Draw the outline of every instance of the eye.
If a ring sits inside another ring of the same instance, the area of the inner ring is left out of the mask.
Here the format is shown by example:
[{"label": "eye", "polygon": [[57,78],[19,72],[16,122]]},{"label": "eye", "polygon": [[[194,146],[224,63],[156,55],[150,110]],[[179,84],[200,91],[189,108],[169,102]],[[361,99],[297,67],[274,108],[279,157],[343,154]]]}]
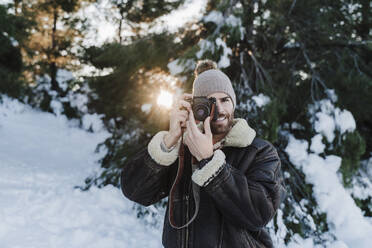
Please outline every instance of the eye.
[{"label": "eye", "polygon": [[223,97],[222,102],[226,102],[230,101],[230,98],[224,98]]}]

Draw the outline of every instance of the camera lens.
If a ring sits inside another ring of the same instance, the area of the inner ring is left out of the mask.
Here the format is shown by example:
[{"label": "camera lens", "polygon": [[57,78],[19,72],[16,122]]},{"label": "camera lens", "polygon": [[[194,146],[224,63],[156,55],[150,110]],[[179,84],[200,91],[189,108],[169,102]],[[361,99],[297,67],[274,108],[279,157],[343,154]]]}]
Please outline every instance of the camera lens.
[{"label": "camera lens", "polygon": [[204,121],[209,115],[209,110],[206,106],[200,105],[199,105],[197,109],[196,108],[194,112],[195,114],[195,119],[200,121]]},{"label": "camera lens", "polygon": [[202,116],[205,115],[205,111],[203,109],[199,109],[197,113],[198,116]]}]

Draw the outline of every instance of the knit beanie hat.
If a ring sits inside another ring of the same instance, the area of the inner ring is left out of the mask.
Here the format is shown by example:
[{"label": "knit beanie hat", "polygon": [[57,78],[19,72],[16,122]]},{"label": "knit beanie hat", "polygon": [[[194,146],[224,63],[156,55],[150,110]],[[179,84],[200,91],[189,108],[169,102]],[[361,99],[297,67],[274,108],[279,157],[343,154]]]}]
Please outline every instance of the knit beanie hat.
[{"label": "knit beanie hat", "polygon": [[198,62],[197,66],[194,72],[196,77],[193,84],[193,97],[203,96],[207,96],[213,93],[222,92],[228,95],[232,100],[235,109],[236,106],[236,96],[230,80],[226,74],[221,71],[217,69],[216,63],[210,60],[204,60]]}]

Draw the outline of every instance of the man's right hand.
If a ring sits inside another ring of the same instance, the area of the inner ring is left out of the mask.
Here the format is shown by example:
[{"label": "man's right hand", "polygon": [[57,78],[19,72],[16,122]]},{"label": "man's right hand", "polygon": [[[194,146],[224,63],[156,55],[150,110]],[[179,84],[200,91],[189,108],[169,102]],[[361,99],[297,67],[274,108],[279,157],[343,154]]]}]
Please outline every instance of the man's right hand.
[{"label": "man's right hand", "polygon": [[190,111],[192,111],[190,103],[185,100],[188,99],[192,99],[192,94],[190,94],[184,93],[178,100],[172,109],[170,113],[170,126],[168,134],[164,136],[164,144],[168,149],[175,145],[177,143],[181,136],[182,132],[182,128],[186,128],[186,121],[188,120],[189,112]]}]

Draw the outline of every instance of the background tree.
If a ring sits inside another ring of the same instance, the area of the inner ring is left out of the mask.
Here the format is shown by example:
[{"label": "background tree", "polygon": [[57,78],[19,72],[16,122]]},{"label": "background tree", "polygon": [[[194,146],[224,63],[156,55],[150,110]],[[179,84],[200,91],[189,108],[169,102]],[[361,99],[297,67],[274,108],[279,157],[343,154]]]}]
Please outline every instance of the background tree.
[{"label": "background tree", "polygon": [[[294,160],[289,150],[292,141],[297,140],[307,144],[305,151],[321,162],[330,156],[342,158],[337,174],[342,183],[342,188],[347,190],[365,217],[372,217],[371,193],[361,196],[355,188],[368,184],[372,185],[372,175],[368,174],[372,151],[372,122],[371,118],[372,92],[372,42],[372,17],[370,2],[365,0],[351,1],[312,0],[308,1],[270,0],[261,1],[227,0],[209,1],[203,18],[196,23],[188,23],[174,33],[153,31],[161,17],[179,7],[185,1],[130,1],[112,0],[106,19],[118,28],[115,41],[104,45],[86,47],[81,55],[78,50],[87,27],[83,18],[76,15],[83,2],[62,0],[17,1],[9,7],[0,7],[0,62],[0,91],[16,97],[28,88],[23,88],[26,81],[34,93],[30,95],[30,103],[53,113],[51,103],[58,98],[63,104],[64,114],[70,117],[80,117],[84,114],[100,114],[111,136],[96,148],[108,151],[101,161],[102,169],[100,173],[88,178],[83,188],[87,189],[94,184],[101,186],[112,184],[118,186],[120,172],[126,161],[149,141],[154,133],[168,128],[167,110],[155,104],[160,90],[167,90],[175,94],[181,91],[190,92],[194,78],[193,71],[198,60],[207,58],[216,61],[218,65],[231,79],[237,95],[236,117],[246,118],[259,136],[272,142],[279,151],[288,195],[269,228],[273,237],[284,234],[285,244],[299,237],[311,238],[320,244],[330,243],[337,238],[332,230],[331,218],[321,206],[316,190],[318,186],[312,181],[308,170]],[[81,65],[92,66],[105,74],[88,77],[79,82],[73,79],[64,84],[58,81],[58,73],[62,68],[72,70]],[[78,114],[73,111],[68,101],[72,90],[77,85],[80,93],[89,96],[87,112]],[[153,214],[150,210],[138,206],[138,215]],[[14,8],[13,14],[5,8]],[[347,126],[340,125],[347,122]]]},{"label": "background tree", "polygon": [[[30,31],[31,35],[22,46],[22,50],[23,58],[26,64],[24,75],[27,80],[29,85],[33,90],[33,95],[29,98],[31,105],[40,107],[44,110],[52,112],[51,101],[57,97],[65,97],[71,89],[74,82],[70,81],[71,85],[67,85],[66,82],[58,81],[58,74],[64,73],[78,69],[81,63],[78,60],[79,48],[87,29],[85,18],[76,14],[84,2],[89,2],[82,0],[60,0],[56,1],[44,0],[38,1],[14,1],[14,9],[17,15],[27,16],[29,21],[33,21],[35,24]],[[66,101],[64,104],[66,109],[72,109]]]},{"label": "background tree", "polygon": [[8,13],[7,6],[0,5],[0,79],[0,92],[13,97],[20,97],[26,93],[27,89],[24,78],[22,77],[22,73],[25,68],[25,64],[21,52],[22,43],[29,37],[29,30],[32,26],[32,22],[28,22],[26,18],[15,14]]},{"label": "background tree", "polygon": [[[372,25],[371,14],[371,6],[365,1],[356,2],[312,1],[300,2],[294,1],[214,1],[209,4],[210,9],[204,19],[204,30],[199,43],[187,51],[185,56],[180,58],[180,62],[186,64],[201,58],[214,59],[233,80],[240,104],[237,107],[239,115],[249,120],[260,136],[266,138],[276,145],[280,153],[284,170],[287,174],[286,178],[289,194],[284,205],[284,222],[289,230],[285,238],[287,242],[296,233],[305,238],[315,235],[319,243],[323,243],[328,230],[327,216],[319,210],[317,202],[313,195],[312,185],[305,183],[305,175],[290,162],[286,150],[289,134],[294,134],[296,138],[307,140],[310,144],[318,128],[314,124],[317,119],[317,112],[310,109],[314,106],[319,106],[319,100],[328,99],[342,109],[348,109],[353,113],[357,123],[357,130],[349,133],[338,132],[339,137],[329,141],[323,137],[327,149],[321,156],[336,154],[343,158],[339,173],[343,179],[345,187],[350,187],[354,177],[360,169],[360,160],[369,157],[371,152],[370,139],[369,110],[364,107],[370,105],[371,85],[371,75],[368,69],[371,65],[370,30]],[[254,98],[262,93],[271,101],[262,108]],[[365,211],[366,216],[370,216],[370,204],[360,205]],[[338,100],[331,93],[330,89],[334,89]],[[307,199],[307,204],[300,203],[303,199]],[[351,89],[353,97],[349,96]],[[366,114],[366,119],[360,116]],[[314,222],[316,229],[312,228]]]},{"label": "background tree", "polygon": [[[126,59],[121,59],[122,71],[131,71],[126,75],[118,76],[122,82],[126,78],[135,79],[127,90],[119,89],[111,85],[105,91],[118,96],[117,92],[129,92],[128,89],[133,89],[143,84],[151,88],[151,84],[128,75],[152,73],[153,68],[158,66],[166,72],[167,61],[174,61],[167,66],[180,66],[184,69],[177,76],[186,78],[181,87],[186,91],[190,91],[193,79],[192,72],[197,60],[208,58],[216,61],[220,69],[226,72],[232,80],[237,93],[237,116],[248,119],[250,124],[257,130],[258,135],[272,142],[277,148],[280,154],[289,195],[282,207],[284,223],[288,229],[284,241],[289,242],[295,233],[304,238],[313,237],[319,244],[332,239],[327,220],[327,214],[319,209],[317,200],[314,196],[313,185],[307,182],[307,175],[290,161],[286,151],[290,135],[311,143],[316,135],[320,134],[327,148],[318,156],[339,155],[343,159],[338,173],[342,178],[345,187],[352,187],[352,182],[361,170],[360,161],[370,156],[371,148],[371,129],[369,108],[371,96],[371,75],[368,69],[371,65],[371,31],[371,6],[365,1],[356,2],[344,1],[268,1],[210,1],[205,16],[193,31],[193,36],[179,32],[179,48],[169,53],[161,52],[154,56],[156,50],[161,51],[163,47],[157,42],[158,36],[150,36],[127,46]],[[107,140],[108,154],[102,161],[106,169],[96,180],[88,179],[88,185],[93,182],[103,185],[110,183],[118,185],[119,172],[125,161],[137,148],[132,142],[146,143],[159,126],[157,120],[148,119],[146,123],[155,128],[146,130],[145,125],[135,125],[141,132],[143,138],[137,139],[127,135],[129,141],[122,143],[125,132]],[[331,104],[333,111],[330,116],[344,108],[352,112],[357,124],[357,129],[352,131],[335,130],[335,139],[328,139],[324,133],[320,133],[316,125],[318,117],[325,99]],[[105,94],[105,113],[115,113],[105,116],[121,116],[120,120],[142,120],[138,117],[144,114],[140,109],[141,97],[133,109],[127,106],[136,100],[122,101],[122,96],[116,98]],[[355,200],[367,216],[371,214],[369,200],[359,200],[354,196]],[[111,112],[112,107],[125,106],[131,115],[126,115],[121,111]],[[115,73],[106,77],[107,87],[119,70],[114,69]],[[272,233],[277,232],[279,219],[275,219],[272,227]],[[174,36],[168,36],[160,43],[167,44],[166,40],[173,41]],[[141,49],[144,58],[135,53]],[[129,63],[127,57],[134,60]],[[133,66],[142,62],[141,66]]]}]

